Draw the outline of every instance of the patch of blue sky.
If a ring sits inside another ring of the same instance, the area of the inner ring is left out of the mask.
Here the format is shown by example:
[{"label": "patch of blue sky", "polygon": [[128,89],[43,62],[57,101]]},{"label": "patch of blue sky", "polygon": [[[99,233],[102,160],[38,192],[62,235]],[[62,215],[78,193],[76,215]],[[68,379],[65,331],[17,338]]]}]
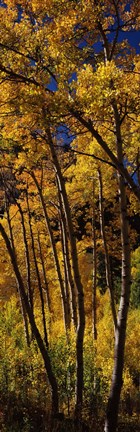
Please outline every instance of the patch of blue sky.
[{"label": "patch of blue sky", "polygon": [[55,92],[57,91],[58,87],[57,81],[52,77],[51,76],[49,84],[46,85],[48,86],[46,86],[48,90]]},{"label": "patch of blue sky", "polygon": [[138,168],[136,164],[136,161],[132,162],[129,162],[128,159],[124,159],[124,167],[128,169],[128,167],[131,167],[132,173],[130,174],[133,179],[134,182],[136,182],[134,183],[138,185],[139,184],[138,181],[138,174],[137,172]]}]

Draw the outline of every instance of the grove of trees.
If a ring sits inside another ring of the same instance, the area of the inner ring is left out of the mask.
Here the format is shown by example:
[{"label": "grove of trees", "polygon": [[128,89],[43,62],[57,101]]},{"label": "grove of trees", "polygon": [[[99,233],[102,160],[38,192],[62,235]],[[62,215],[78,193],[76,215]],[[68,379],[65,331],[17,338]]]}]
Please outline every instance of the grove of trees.
[{"label": "grove of trees", "polygon": [[[131,33],[138,34],[140,9],[138,0],[121,1],[71,0],[37,0],[6,0],[0,4],[0,127],[0,253],[1,257],[0,276],[2,312],[1,316],[2,362],[1,390],[4,396],[2,407],[2,427],[5,432],[6,414],[11,406],[11,420],[16,426],[7,425],[9,431],[19,431],[19,421],[23,420],[20,430],[26,432],[31,430],[28,420],[27,407],[32,405],[34,416],[39,408],[43,418],[49,413],[48,426],[44,422],[41,430],[61,431],[67,430],[116,432],[119,425],[120,412],[132,417],[138,416],[139,379],[140,275],[140,140],[140,57],[136,49],[129,43]],[[19,399],[21,406],[20,420],[13,409]]]}]

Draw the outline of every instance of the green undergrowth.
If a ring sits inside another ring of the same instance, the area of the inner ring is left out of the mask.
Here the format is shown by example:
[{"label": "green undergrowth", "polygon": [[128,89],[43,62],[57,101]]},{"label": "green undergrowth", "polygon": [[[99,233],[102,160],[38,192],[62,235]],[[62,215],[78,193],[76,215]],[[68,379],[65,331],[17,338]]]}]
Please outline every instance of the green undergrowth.
[{"label": "green undergrowth", "polygon": [[[85,334],[84,347],[84,390],[83,394],[84,400],[82,418],[82,422],[76,424],[73,419],[74,412],[75,392],[76,371],[75,362],[75,335],[70,333],[69,344],[67,343],[65,335],[60,332],[59,337],[54,334],[50,344],[49,352],[54,372],[58,383],[60,408],[61,416],[57,418],[53,419],[53,425],[50,417],[51,405],[51,397],[50,388],[44,368],[40,353],[34,340],[28,348],[25,342],[22,320],[16,299],[13,297],[2,310],[1,317],[1,340],[0,389],[1,396],[0,413],[0,430],[3,432],[70,432],[103,432],[105,413],[112,371],[113,359],[113,342],[111,320],[107,306],[103,317],[101,316],[98,326],[98,330],[99,334],[97,344],[93,344],[92,335],[88,328]],[[133,310],[129,317],[124,376],[124,383],[121,398],[118,432],[140,432],[140,404],[139,381],[139,310]]]}]

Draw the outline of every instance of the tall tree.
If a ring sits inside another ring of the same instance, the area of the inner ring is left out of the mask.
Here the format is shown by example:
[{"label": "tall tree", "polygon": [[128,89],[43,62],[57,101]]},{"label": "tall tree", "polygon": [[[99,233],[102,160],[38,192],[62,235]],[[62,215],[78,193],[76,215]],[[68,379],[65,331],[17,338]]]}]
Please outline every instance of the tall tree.
[{"label": "tall tree", "polygon": [[[130,254],[129,233],[129,229],[127,207],[127,198],[125,184],[124,180],[119,172],[118,177],[119,186],[120,206],[121,229],[122,249],[122,282],[120,303],[118,315],[117,326],[115,337],[115,347],[114,364],[112,380],[110,393],[108,402],[107,411],[107,415],[105,425],[105,432],[113,432],[117,427],[118,413],[120,397],[121,390],[123,382],[124,353],[125,346],[126,332],[127,319],[130,297],[131,275]],[[120,119],[117,107],[114,103],[114,109],[116,132],[116,137],[117,155],[121,165],[123,161],[122,144],[122,140],[120,128]]]},{"label": "tall tree", "polygon": [[85,325],[84,295],[79,268],[77,251],[76,242],[72,220],[68,197],[66,191],[65,184],[61,169],[57,155],[54,145],[50,129],[48,128],[46,131],[46,138],[48,142],[50,149],[55,171],[56,172],[58,188],[60,193],[67,224],[69,235],[71,251],[71,256],[73,272],[74,280],[77,291],[78,301],[78,322],[77,329],[76,352],[76,364],[77,368],[76,381],[76,393],[75,412],[75,416],[78,417],[82,414],[81,413],[83,398],[83,345]]},{"label": "tall tree", "polygon": [[96,227],[96,221],[95,202],[95,188],[94,184],[95,180],[93,177],[93,186],[92,206],[92,229],[93,255],[93,278],[92,297],[92,303],[93,313],[92,311],[93,319],[93,339],[96,340],[97,340],[97,246]]},{"label": "tall tree", "polygon": [[106,281],[108,289],[109,289],[111,306],[112,314],[114,325],[114,329],[116,332],[117,328],[117,318],[115,305],[113,289],[112,283],[112,279],[110,261],[108,251],[106,236],[105,227],[104,217],[103,198],[103,191],[102,176],[100,168],[98,168],[99,186],[99,200],[100,218],[101,234],[103,242],[104,247],[105,259],[106,277]]},{"label": "tall tree", "polygon": [[57,273],[58,279],[59,285],[60,283],[60,288],[62,300],[62,304],[64,316],[64,323],[66,332],[67,334],[67,330],[69,327],[69,322],[68,324],[69,319],[68,314],[68,305],[65,290],[63,278],[60,266],[55,240],[53,232],[49,218],[47,210],[47,208],[43,195],[42,188],[38,181],[37,177],[34,171],[32,169],[31,173],[30,173],[33,179],[38,191],[45,219],[45,221],[49,236],[53,255],[54,259],[54,262]]}]

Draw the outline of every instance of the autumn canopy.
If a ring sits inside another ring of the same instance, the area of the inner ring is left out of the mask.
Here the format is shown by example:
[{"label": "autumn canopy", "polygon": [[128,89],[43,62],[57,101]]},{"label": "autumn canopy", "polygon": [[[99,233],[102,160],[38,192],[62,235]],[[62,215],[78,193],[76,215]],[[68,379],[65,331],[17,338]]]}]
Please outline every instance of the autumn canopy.
[{"label": "autumn canopy", "polygon": [[[140,58],[137,45],[140,11],[138,1],[54,0],[18,0],[6,0],[0,4],[0,154],[0,196],[1,208],[0,237],[3,267],[1,285],[7,294],[7,283],[9,288],[8,298],[18,290],[27,345],[30,351],[35,343],[43,361],[51,394],[51,411],[56,417],[61,409],[65,410],[60,395],[58,372],[51,354],[54,341],[63,335],[67,351],[72,345],[74,370],[73,386],[75,394],[70,397],[75,420],[82,423],[82,413],[86,398],[85,368],[88,349],[86,343],[89,333],[94,354],[94,374],[92,391],[96,400],[97,384],[97,370],[105,374],[100,347],[100,328],[102,316],[110,317],[113,342],[110,367],[111,372],[105,373],[108,381],[104,432],[115,432],[117,427],[119,406],[125,368],[125,347],[128,312],[132,300],[131,289],[132,274],[131,253],[139,247],[138,232],[132,221],[139,217],[140,185],[140,146],[139,142],[140,126]],[[136,37],[135,44],[131,44],[131,33]],[[71,357],[68,356],[67,363],[70,372]],[[108,310],[103,308],[103,293]],[[66,379],[71,380],[71,371]],[[94,417],[94,404],[91,412]]]}]

